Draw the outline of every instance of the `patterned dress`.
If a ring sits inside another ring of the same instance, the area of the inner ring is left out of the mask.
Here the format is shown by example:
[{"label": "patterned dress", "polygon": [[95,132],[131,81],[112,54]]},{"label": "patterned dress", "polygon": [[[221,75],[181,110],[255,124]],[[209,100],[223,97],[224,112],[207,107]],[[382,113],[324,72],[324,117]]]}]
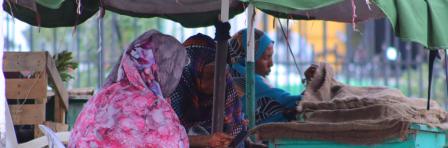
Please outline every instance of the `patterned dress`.
[{"label": "patterned dress", "polygon": [[[107,85],[88,101],[79,115],[72,131],[70,138],[69,147],[85,148],[106,147],[110,148],[127,147],[125,148],[155,147],[178,148],[189,147],[188,140],[185,130],[168,101],[163,97],[158,80],[158,74],[159,68],[156,62],[155,54],[156,50],[162,51],[157,44],[152,36],[161,34],[152,30],[140,36],[137,41],[133,42],[122,56],[120,66],[116,75],[117,79],[112,83],[106,83]],[[160,51],[159,56],[164,53]]]}]

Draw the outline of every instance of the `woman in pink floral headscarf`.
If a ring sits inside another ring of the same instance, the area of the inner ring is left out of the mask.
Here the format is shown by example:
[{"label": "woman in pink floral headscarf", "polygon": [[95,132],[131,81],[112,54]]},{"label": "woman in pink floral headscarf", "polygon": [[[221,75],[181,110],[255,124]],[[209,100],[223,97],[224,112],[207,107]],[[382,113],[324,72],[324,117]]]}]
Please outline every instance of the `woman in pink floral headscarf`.
[{"label": "woman in pink floral headscarf", "polygon": [[142,35],[130,45],[121,58],[120,65],[113,70],[108,78],[108,80],[100,91],[87,102],[78,117],[71,134],[70,138],[69,147],[76,147],[80,148],[89,147],[165,147],[170,148],[189,147],[188,138],[174,111],[171,109],[169,101],[165,98],[174,90],[181,76],[182,70],[187,62],[186,51],[178,41],[174,38],[160,33],[156,31],[148,31]]}]

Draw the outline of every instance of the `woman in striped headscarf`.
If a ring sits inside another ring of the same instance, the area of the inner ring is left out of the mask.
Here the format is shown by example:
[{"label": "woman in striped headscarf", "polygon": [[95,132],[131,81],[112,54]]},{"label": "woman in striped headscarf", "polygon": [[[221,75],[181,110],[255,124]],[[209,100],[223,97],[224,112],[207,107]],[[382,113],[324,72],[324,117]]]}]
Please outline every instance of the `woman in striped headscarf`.
[{"label": "woman in striped headscarf", "polygon": [[[213,103],[214,62],[216,50],[216,44],[214,40],[208,36],[201,34],[197,34],[187,39],[183,44],[190,59],[190,63],[185,67],[179,84],[171,96],[171,103],[173,108],[179,117],[182,124],[190,134],[197,133],[195,134],[206,135],[211,132],[212,111]],[[242,103],[234,88],[230,74],[227,74],[226,79],[226,87],[224,131],[227,135],[234,136],[246,129],[245,122],[242,112]]]}]

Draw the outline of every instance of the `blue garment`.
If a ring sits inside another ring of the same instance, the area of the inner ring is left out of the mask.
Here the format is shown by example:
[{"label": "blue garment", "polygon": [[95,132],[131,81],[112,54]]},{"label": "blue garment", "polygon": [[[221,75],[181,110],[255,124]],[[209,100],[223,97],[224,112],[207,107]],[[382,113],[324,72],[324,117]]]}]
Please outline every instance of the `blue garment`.
[{"label": "blue garment", "polygon": [[[260,59],[269,45],[273,42],[267,35],[263,34],[258,41],[258,50],[256,50],[254,59],[256,60]],[[242,37],[243,35],[242,42],[242,47],[246,47],[247,33],[247,29],[246,29],[242,31]],[[245,60],[239,63],[244,65]]]},{"label": "blue garment", "polygon": [[[288,109],[293,109],[297,106],[297,101],[301,100],[301,95],[293,95],[281,89],[271,87],[265,80],[261,75],[255,74],[255,95],[257,107],[256,107],[258,112],[257,115],[259,117],[263,116],[262,114],[269,114],[268,117],[261,117],[264,119],[257,119],[257,124],[272,122],[276,122],[289,121],[283,114],[283,110]],[[244,66],[240,64],[234,64],[230,67],[236,72],[241,76],[244,76],[246,72]],[[245,113],[245,96],[242,97],[243,103],[243,110]],[[263,113],[263,111],[267,111],[271,113]]]},{"label": "blue garment", "polygon": [[[271,122],[289,121],[287,119],[293,119],[292,114],[285,114],[286,111],[291,110],[295,110],[296,102],[300,100],[301,96],[297,95],[293,95],[283,90],[276,88],[271,87],[265,79],[261,75],[255,74],[255,93],[256,113],[255,111],[256,124]],[[232,62],[237,63],[232,65],[231,64],[232,69],[231,72],[236,88],[242,97],[243,103],[243,112],[245,109],[245,97],[244,93],[245,87],[245,77],[246,71],[245,67],[246,55],[246,44],[247,28],[239,32],[233,36],[229,43],[229,55]],[[254,57],[256,61],[260,59],[267,49],[273,42],[267,35],[261,31],[255,29],[255,42],[256,46],[255,53]]]}]

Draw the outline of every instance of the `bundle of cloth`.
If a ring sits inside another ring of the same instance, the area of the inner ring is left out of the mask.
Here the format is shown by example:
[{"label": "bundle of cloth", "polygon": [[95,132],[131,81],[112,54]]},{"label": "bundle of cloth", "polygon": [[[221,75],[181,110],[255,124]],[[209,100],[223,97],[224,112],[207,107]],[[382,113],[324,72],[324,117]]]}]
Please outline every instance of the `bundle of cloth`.
[{"label": "bundle of cloth", "polygon": [[263,140],[268,140],[282,138],[287,138],[311,140],[319,140],[332,141],[351,144],[356,144],[367,145],[381,143],[388,139],[397,138],[406,139],[408,135],[411,131],[410,126],[414,123],[423,124],[444,130],[448,129],[447,114],[435,101],[430,102],[431,109],[427,111],[426,107],[427,103],[425,99],[408,98],[398,90],[382,87],[355,87],[343,84],[334,79],[334,73],[329,64],[324,63],[320,63],[311,66],[307,71],[307,84],[302,101],[297,105],[298,114],[300,121],[284,123],[265,124],[254,128],[251,132]]}]

